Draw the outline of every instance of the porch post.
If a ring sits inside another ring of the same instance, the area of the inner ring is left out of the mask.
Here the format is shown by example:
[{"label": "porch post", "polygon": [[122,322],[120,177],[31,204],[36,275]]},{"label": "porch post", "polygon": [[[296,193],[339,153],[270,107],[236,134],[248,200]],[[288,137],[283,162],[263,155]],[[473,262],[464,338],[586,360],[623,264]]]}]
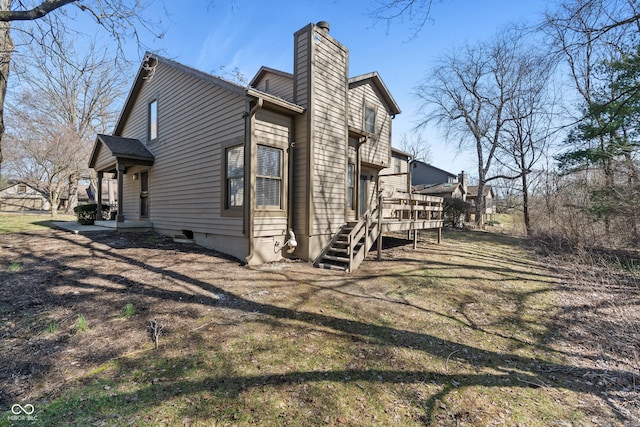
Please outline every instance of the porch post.
[{"label": "porch post", "polygon": [[99,210],[101,209],[102,201],[102,186],[103,172],[101,172],[103,171],[97,172],[97,189],[96,202]]},{"label": "porch post", "polygon": [[126,169],[125,165],[118,163],[117,166],[117,186],[118,190],[117,207],[117,211],[116,222],[124,222],[125,218],[123,214],[123,200],[124,196],[123,191],[123,184],[124,176]]}]

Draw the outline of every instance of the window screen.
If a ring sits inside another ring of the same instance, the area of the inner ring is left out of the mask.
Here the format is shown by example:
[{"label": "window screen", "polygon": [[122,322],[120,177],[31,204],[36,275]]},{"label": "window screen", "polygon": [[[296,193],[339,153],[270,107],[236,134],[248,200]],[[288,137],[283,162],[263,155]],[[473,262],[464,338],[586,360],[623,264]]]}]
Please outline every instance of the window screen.
[{"label": "window screen", "polygon": [[257,206],[262,206],[281,207],[282,168],[282,154],[283,150],[258,144],[257,151],[256,195],[256,202]]}]

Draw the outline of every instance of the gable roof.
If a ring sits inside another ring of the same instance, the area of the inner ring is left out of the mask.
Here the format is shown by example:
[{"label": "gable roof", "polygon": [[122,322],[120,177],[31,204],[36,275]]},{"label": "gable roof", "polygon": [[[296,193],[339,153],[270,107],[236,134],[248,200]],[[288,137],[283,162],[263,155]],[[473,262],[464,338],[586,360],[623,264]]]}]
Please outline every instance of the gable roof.
[{"label": "gable roof", "polygon": [[264,78],[266,74],[273,74],[293,81],[293,74],[265,66],[261,66],[261,67],[250,82],[249,81],[249,86],[253,87],[257,86],[255,85]]},{"label": "gable roof", "polygon": [[416,163],[422,165],[423,167],[427,167],[443,173],[453,178],[457,178],[459,176],[457,175],[449,172],[425,162],[418,160],[412,160],[411,163]]},{"label": "gable roof", "polygon": [[[146,52],[139,68],[133,84],[126,99],[124,106],[113,133],[116,135],[121,134],[126,120],[134,106],[136,98],[140,92],[145,81],[152,78],[156,70],[158,64],[162,64],[183,73],[241,96],[250,96],[256,98],[261,98],[279,108],[299,114],[304,110],[304,108],[274,96],[265,93],[252,88],[243,86],[216,76],[207,73],[150,52]],[[265,72],[270,69],[265,67]],[[269,72],[275,72],[275,70]]]},{"label": "gable roof", "polygon": [[0,186],[0,191],[3,191],[12,187],[19,185],[25,185],[38,192],[46,196],[48,195],[46,184],[42,182],[34,182],[21,179],[9,179],[4,186]]},{"label": "gable roof", "polygon": [[444,183],[432,185],[420,186],[416,186],[416,190],[414,190],[415,193],[427,195],[432,194],[451,194],[457,190],[455,189],[460,189],[461,192],[464,193],[464,189],[460,183],[454,182],[456,183]]},{"label": "gable roof", "polygon": [[89,163],[89,168],[94,168],[97,160],[98,148],[102,146],[106,147],[110,153],[112,157],[119,161],[126,161],[138,164],[152,164],[155,159],[153,155],[140,140],[132,138],[126,138],[119,136],[114,136],[98,134],[91,155]]},{"label": "gable roof", "polygon": [[400,114],[401,110],[394,99],[378,73],[374,71],[366,74],[349,78],[348,83],[350,88],[356,85],[364,82],[369,81],[376,87],[389,107],[392,114]]},{"label": "gable roof", "polygon": [[[468,193],[471,198],[473,198],[477,197],[478,191],[478,186],[468,186]],[[493,189],[491,185],[486,185],[486,183],[483,189],[483,196],[487,197],[490,193],[493,197],[494,195]]]}]

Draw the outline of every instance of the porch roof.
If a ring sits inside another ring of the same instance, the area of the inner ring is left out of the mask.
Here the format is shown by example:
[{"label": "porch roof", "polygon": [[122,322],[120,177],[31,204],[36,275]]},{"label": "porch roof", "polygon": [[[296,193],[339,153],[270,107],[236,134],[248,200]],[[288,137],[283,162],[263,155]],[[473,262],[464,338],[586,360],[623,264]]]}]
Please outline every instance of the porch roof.
[{"label": "porch roof", "polygon": [[[128,166],[139,165],[152,165],[155,159],[153,155],[139,139],[129,138],[100,134],[98,134],[90,157],[89,166],[99,172],[109,172],[115,169],[116,164],[123,164]],[[108,152],[100,154],[104,148]]]}]

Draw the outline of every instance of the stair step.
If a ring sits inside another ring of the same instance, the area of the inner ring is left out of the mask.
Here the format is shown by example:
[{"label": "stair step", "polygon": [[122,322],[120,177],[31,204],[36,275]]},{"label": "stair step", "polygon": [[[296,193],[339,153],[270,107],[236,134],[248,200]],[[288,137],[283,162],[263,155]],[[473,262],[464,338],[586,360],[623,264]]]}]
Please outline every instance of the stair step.
[{"label": "stair step", "polygon": [[340,271],[347,271],[347,266],[345,265],[340,265],[328,263],[322,263],[322,262],[317,264],[318,269],[319,268],[328,269]]},{"label": "stair step", "polygon": [[334,252],[343,253],[347,254],[349,252],[347,248],[341,248],[332,246],[332,247],[329,248],[329,252]]},{"label": "stair step", "polygon": [[326,253],[323,257],[323,259],[338,262],[349,263],[349,258],[342,257],[338,256],[326,255]]}]

